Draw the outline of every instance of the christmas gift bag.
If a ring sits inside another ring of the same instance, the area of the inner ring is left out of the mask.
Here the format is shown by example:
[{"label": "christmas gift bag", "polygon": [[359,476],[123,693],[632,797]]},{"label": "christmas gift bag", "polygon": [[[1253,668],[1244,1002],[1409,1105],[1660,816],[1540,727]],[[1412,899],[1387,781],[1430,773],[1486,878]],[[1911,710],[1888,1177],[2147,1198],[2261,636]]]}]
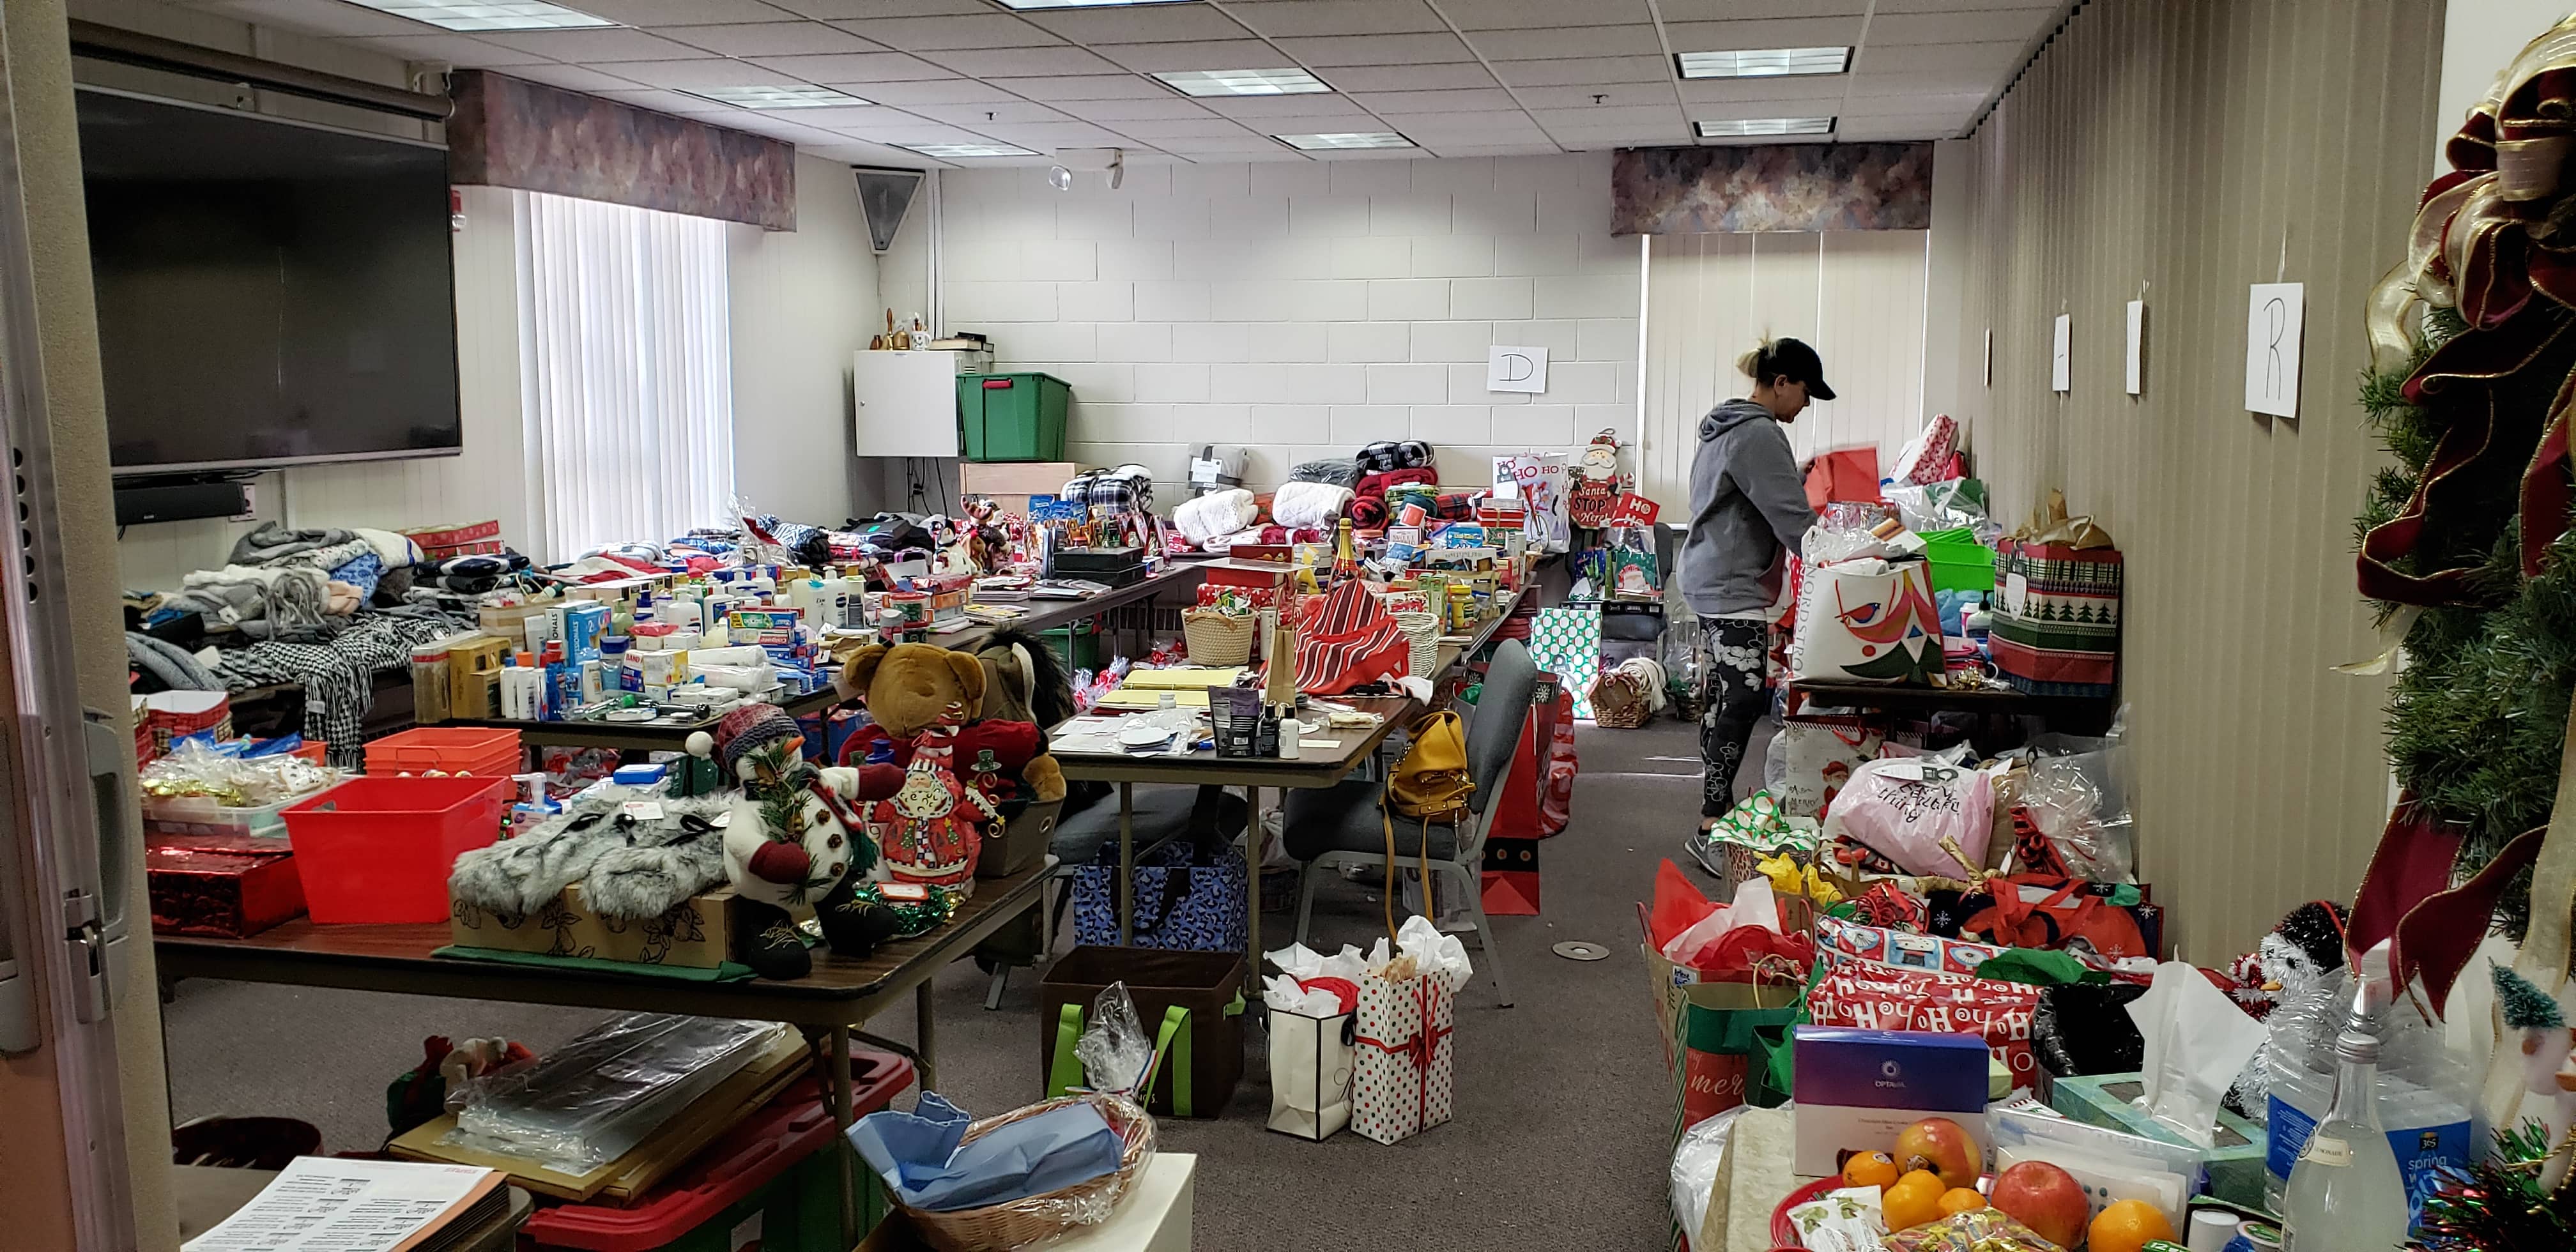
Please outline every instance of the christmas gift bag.
[{"label": "christmas gift bag", "polygon": [[2007,1066],[2015,1086],[2031,1086],[2037,1070],[2030,1040],[2040,989],[2030,985],[1878,964],[1863,958],[1834,964],[1810,987],[1806,1006],[1813,1024],[1884,1030],[1906,1030],[1977,1035],[1987,1043],[1990,1053]]},{"label": "christmas gift bag", "polygon": [[1526,505],[1524,528],[1530,550],[1542,554],[1563,553],[1571,549],[1571,534],[1568,457],[1562,453],[1523,453],[1494,458],[1494,485],[1499,493],[1506,488]]},{"label": "christmas gift bag", "polygon": [[1267,1128],[1317,1142],[1328,1138],[1351,1124],[1356,1063],[1357,1014],[1349,1011],[1326,1015],[1312,1015],[1273,1008],[1268,1015],[1272,1105]]},{"label": "christmas gift bag", "polygon": [[1357,1061],[1352,1126],[1364,1137],[1389,1145],[1449,1121],[1453,1089],[1455,993],[1446,978],[1434,973],[1395,981],[1375,976],[1361,980],[1358,1017],[1354,1038]]},{"label": "christmas gift bag", "polygon": [[1995,567],[1997,595],[1990,636],[1992,657],[2003,680],[2034,695],[2106,697],[2114,692],[2123,588],[2123,560],[2108,534],[2085,517],[2067,518],[2062,496],[2052,492],[2047,514],[2038,526],[2001,542]]},{"label": "christmas gift bag", "polygon": [[1821,822],[1830,804],[1859,766],[1876,758],[1885,742],[1884,727],[1878,721],[1854,715],[1811,715],[1784,720],[1776,734],[1786,771],[1777,792],[1781,810],[1787,815]]},{"label": "christmas gift bag", "polygon": [[1928,566],[1920,562],[1891,563],[1873,558],[1856,558],[1804,570],[1790,663],[1792,678],[1928,686],[1944,668],[1939,617],[1931,589]]},{"label": "christmas gift bag", "polygon": [[1601,667],[1601,610],[1595,605],[1541,609],[1528,642],[1533,662],[1541,672],[1555,676],[1562,690],[1571,693],[1573,718],[1593,717],[1587,695]]}]

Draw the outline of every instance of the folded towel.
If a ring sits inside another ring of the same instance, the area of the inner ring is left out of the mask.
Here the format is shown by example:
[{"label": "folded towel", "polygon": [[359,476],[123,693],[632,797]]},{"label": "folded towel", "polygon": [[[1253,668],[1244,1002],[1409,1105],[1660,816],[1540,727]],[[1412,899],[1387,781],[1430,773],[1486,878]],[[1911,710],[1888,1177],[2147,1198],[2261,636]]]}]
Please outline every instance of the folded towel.
[{"label": "folded towel", "polygon": [[1192,541],[1204,546],[1212,539],[1241,530],[1257,516],[1258,510],[1253,503],[1253,493],[1241,487],[1214,492],[1183,502],[1173,510],[1173,523]]},{"label": "folded towel", "polygon": [[1282,485],[1274,495],[1272,507],[1273,516],[1279,524],[1293,529],[1314,528],[1329,529],[1354,497],[1348,487],[1327,483],[1291,482]]}]

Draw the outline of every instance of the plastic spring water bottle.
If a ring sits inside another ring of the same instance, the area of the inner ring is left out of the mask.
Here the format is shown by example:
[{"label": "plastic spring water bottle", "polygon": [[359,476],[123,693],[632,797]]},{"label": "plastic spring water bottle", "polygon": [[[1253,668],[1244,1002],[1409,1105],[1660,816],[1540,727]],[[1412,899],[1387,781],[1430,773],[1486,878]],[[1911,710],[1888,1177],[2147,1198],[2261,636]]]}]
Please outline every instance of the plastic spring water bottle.
[{"label": "plastic spring water bottle", "polygon": [[2282,1201],[2284,1252],[2346,1252],[2397,1247],[2406,1241],[2409,1222],[2407,1195],[2397,1159],[2383,1129],[2377,1105],[2380,1041],[2371,1031],[2375,1014],[2374,993],[2383,983],[2366,975],[2359,979],[2352,1010],[2334,1048],[2339,1066],[2331,1105],[2310,1136],[2290,1176]]}]

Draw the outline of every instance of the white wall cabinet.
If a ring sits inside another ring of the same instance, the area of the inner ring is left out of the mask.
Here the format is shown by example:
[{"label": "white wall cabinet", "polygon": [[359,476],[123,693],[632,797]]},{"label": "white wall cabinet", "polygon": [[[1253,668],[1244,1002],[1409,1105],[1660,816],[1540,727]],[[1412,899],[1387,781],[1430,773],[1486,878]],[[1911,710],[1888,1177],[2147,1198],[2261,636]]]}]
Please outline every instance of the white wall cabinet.
[{"label": "white wall cabinet", "polygon": [[957,457],[961,452],[954,379],[965,370],[967,354],[954,351],[855,351],[851,370],[856,456],[908,457]]}]

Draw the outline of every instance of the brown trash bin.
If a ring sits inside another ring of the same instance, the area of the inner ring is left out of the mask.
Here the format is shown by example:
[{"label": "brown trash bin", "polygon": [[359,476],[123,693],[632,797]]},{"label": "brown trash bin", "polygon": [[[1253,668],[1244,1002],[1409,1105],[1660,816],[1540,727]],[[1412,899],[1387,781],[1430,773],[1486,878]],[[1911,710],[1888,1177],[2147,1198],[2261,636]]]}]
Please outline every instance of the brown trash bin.
[{"label": "brown trash bin", "polygon": [[[1245,1070],[1244,1005],[1240,992],[1248,973],[1240,953],[1184,951],[1089,945],[1074,948],[1047,970],[1041,985],[1039,1074],[1048,1074],[1057,1037],[1061,1005],[1079,1004],[1087,1022],[1094,999],[1113,982],[1124,982],[1148,1036],[1158,1030],[1169,1006],[1190,1010],[1192,1118],[1209,1119],[1221,1116]],[[1160,1080],[1146,1106],[1157,1115],[1173,1115],[1173,1084]]]}]

